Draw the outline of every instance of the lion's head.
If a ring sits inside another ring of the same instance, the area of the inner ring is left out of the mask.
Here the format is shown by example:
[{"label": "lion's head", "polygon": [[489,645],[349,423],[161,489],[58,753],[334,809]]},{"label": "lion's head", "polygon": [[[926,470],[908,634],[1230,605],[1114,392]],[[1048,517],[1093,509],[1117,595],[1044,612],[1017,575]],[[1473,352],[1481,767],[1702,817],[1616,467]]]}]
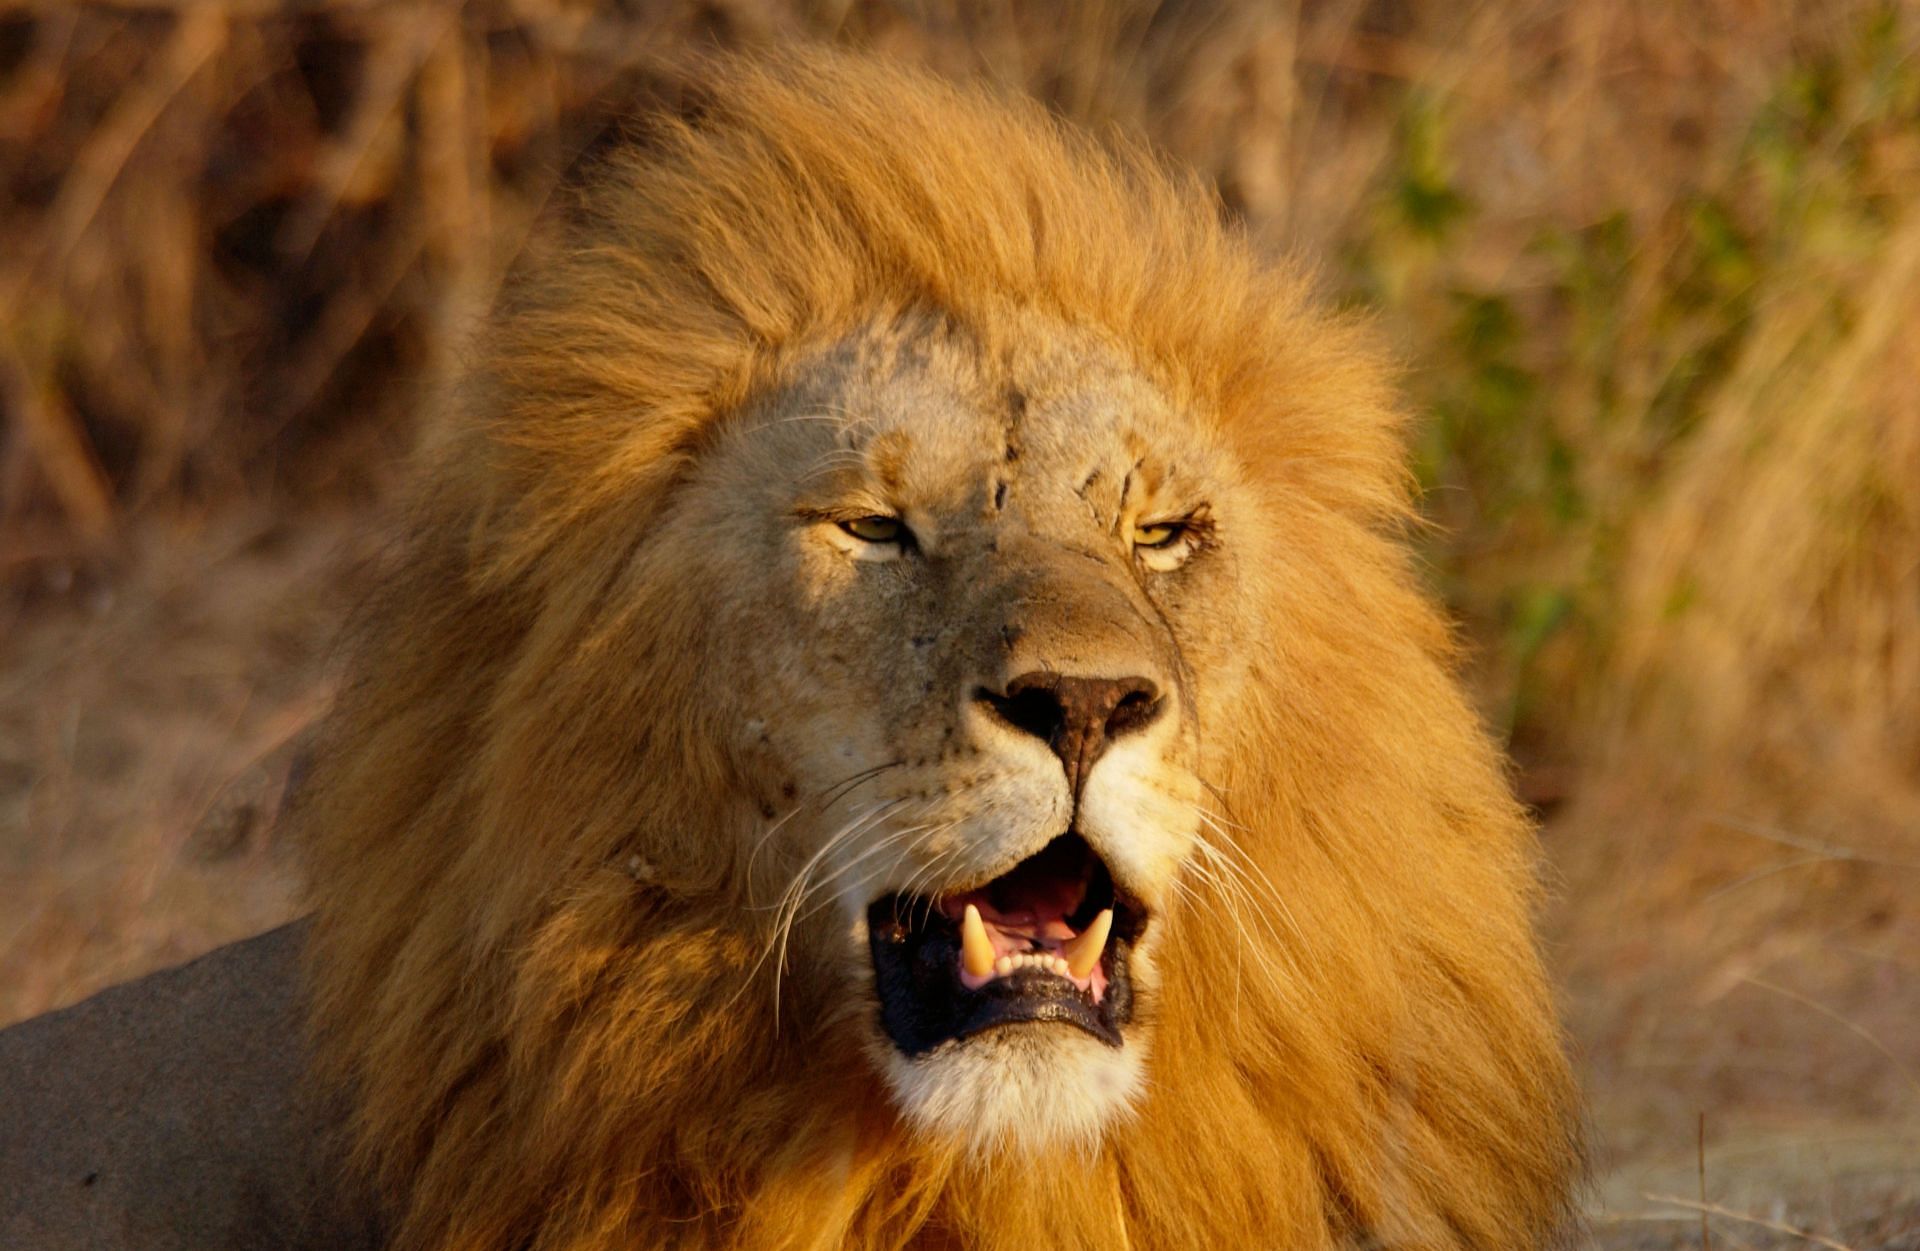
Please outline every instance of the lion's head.
[{"label": "lion's head", "polygon": [[324,1054],[354,1094],[356,1136],[406,1247],[1056,1245],[1534,1246],[1562,1227],[1576,1157],[1568,1080],[1528,928],[1530,834],[1449,672],[1447,631],[1419,592],[1397,534],[1409,511],[1396,408],[1379,360],[1355,327],[1312,310],[1296,275],[1261,261],[1197,188],[1134,149],[1101,147],[1023,106],[871,64],[814,58],[719,67],[696,115],[662,124],[604,174],[567,243],[521,279],[481,340],[474,376],[429,440],[413,536],[363,635],[301,808],[317,915],[311,955]]}]

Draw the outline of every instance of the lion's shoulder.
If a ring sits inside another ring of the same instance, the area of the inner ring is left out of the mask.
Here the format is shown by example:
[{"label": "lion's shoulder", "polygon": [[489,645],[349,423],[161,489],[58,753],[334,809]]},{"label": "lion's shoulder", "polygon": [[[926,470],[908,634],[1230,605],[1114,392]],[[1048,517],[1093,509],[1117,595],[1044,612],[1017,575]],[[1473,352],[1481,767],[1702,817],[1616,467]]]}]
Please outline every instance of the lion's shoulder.
[{"label": "lion's shoulder", "polygon": [[186,965],[118,986],[74,1006],[0,1031],[0,1245],[37,1251],[240,1247],[349,1248],[374,1245],[367,1222],[340,1200],[329,1121],[307,1093],[298,964],[304,926],[291,925],[217,951]]}]

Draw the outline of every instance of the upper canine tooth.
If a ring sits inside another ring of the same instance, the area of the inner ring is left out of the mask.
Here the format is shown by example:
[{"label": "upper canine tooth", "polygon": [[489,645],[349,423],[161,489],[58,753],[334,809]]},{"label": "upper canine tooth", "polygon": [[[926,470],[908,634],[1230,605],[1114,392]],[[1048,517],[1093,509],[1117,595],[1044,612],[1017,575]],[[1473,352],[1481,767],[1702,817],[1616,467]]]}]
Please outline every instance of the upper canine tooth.
[{"label": "upper canine tooth", "polygon": [[1072,976],[1077,979],[1087,977],[1092,971],[1102,955],[1111,929],[1113,916],[1111,909],[1103,909],[1086,929],[1062,948],[1062,954],[1068,963]]},{"label": "upper canine tooth", "polygon": [[969,903],[965,909],[962,927],[962,961],[964,970],[973,977],[986,977],[995,971],[995,951],[976,906]]}]

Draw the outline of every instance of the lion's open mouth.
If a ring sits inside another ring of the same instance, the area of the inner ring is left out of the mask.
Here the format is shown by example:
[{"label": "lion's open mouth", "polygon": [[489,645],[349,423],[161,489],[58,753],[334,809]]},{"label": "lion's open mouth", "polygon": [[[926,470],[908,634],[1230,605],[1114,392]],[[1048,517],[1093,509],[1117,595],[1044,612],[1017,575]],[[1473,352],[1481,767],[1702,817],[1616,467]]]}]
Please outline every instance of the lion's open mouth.
[{"label": "lion's open mouth", "polygon": [[1075,1025],[1114,1047],[1122,1044],[1121,1028],[1132,1019],[1129,952],[1146,925],[1146,909],[1116,886],[1105,864],[1079,834],[1068,832],[999,877],[976,888],[933,897],[891,894],[872,903],[867,918],[882,1024],[897,1047],[910,1056],[999,1027],[1032,1022],[1057,1022]]}]

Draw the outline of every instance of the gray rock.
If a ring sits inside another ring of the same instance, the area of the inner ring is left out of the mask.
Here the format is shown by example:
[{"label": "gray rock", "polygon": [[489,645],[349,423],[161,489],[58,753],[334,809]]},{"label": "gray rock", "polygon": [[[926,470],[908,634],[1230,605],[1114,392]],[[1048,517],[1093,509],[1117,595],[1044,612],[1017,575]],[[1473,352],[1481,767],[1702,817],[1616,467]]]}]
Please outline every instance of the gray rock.
[{"label": "gray rock", "polygon": [[337,1106],[309,1085],[298,965],[305,925],[296,923],[103,993],[74,1006],[0,1031],[0,1247],[10,1251],[153,1251],[282,1248],[351,1251],[381,1244],[366,1191],[343,1182]]}]

